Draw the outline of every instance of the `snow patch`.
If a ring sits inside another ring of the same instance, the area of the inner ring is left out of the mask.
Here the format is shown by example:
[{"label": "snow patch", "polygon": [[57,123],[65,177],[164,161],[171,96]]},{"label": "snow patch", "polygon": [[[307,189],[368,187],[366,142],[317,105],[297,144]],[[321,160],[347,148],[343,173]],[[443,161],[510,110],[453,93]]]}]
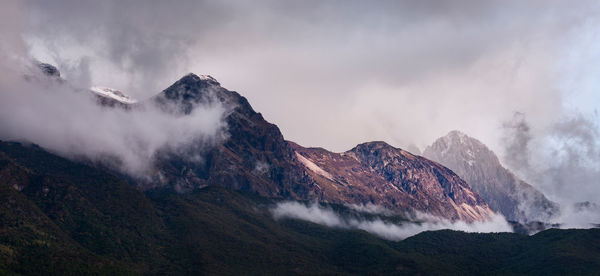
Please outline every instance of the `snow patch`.
[{"label": "snow patch", "polygon": [[199,80],[212,81],[217,82],[216,79],[215,79],[209,75],[199,75],[197,76],[201,79]]},{"label": "snow patch", "polygon": [[137,100],[132,98],[124,93],[118,90],[106,87],[94,86],[90,88],[91,91],[99,95],[113,99],[118,101],[122,103],[131,104],[139,102]]}]

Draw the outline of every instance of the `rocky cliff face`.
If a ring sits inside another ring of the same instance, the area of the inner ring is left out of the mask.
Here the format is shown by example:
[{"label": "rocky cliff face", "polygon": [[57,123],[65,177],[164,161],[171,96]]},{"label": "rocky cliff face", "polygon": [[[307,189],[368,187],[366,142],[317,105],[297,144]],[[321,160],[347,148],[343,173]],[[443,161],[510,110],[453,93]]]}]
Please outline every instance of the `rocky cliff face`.
[{"label": "rocky cliff face", "polygon": [[442,217],[469,221],[484,220],[494,213],[477,193],[472,192],[467,184],[450,170],[436,163],[398,148],[393,147],[383,142],[371,142],[358,145],[345,153],[333,153],[320,148],[305,148],[292,144],[297,155],[309,176],[318,183],[319,195],[323,200],[338,202],[348,202],[358,204],[365,204],[369,203],[384,206],[393,210],[418,211]]},{"label": "rocky cliff face", "polygon": [[547,199],[543,194],[527,183],[519,179],[512,173],[501,165],[496,155],[481,142],[458,131],[452,131],[447,135],[437,140],[430,146],[425,149],[424,156],[438,162],[451,169],[469,184],[473,190],[480,194],[492,209],[503,214],[507,219],[520,222],[541,221],[546,221],[551,217],[558,213],[559,209],[557,204]]},{"label": "rocky cliff face", "polygon": [[[399,211],[417,211],[447,218],[469,221],[484,220],[493,213],[487,204],[450,170],[436,163],[380,142],[362,144],[345,153],[339,154],[320,149],[306,149],[292,142],[286,142],[277,126],[266,121],[260,113],[255,112],[246,99],[236,92],[225,89],[213,77],[188,74],[149,101],[134,103],[139,106],[153,104],[165,111],[184,116],[193,112],[198,106],[220,104],[227,108],[225,119],[227,127],[224,139],[211,147],[193,145],[177,152],[164,151],[155,160],[156,169],[150,180],[137,182],[140,189],[164,189],[185,192],[208,186],[220,186],[232,189],[250,191],[264,196],[306,200],[316,199],[327,202],[361,204],[375,204]],[[201,162],[185,156],[202,156]]]},{"label": "rocky cliff face", "polygon": [[206,147],[191,148],[184,154],[199,155],[205,157],[202,163],[188,161],[179,154],[167,153],[159,158],[158,165],[160,177],[165,183],[179,191],[186,191],[210,185],[215,185],[233,189],[252,191],[264,196],[290,197],[300,199],[307,199],[312,197],[313,186],[297,168],[294,154],[288,146],[278,128],[265,120],[260,113],[255,112],[246,99],[236,92],[225,89],[213,77],[188,74],[151,100],[167,111],[188,114],[198,105],[223,104],[228,110],[225,120],[227,124],[227,139],[206,151]]}]

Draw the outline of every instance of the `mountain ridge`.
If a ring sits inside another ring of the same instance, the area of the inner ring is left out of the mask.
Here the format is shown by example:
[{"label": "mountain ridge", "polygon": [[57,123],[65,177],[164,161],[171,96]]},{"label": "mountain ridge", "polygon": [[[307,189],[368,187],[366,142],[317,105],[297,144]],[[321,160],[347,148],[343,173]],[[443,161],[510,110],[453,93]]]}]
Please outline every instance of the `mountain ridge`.
[{"label": "mountain ridge", "polygon": [[[136,105],[153,104],[165,111],[187,116],[200,106],[220,104],[228,108],[224,118],[227,125],[227,138],[213,147],[191,147],[181,153],[206,157],[202,163],[188,161],[179,155],[166,152],[157,158],[153,181],[138,182],[138,187],[143,190],[154,189],[172,189],[179,192],[190,191],[207,186],[216,185],[231,189],[251,191],[259,195],[300,200],[317,199],[326,202],[356,204],[377,204],[400,212],[413,211],[426,213],[452,220],[483,221],[495,214],[478,195],[470,190],[469,186],[452,172],[433,162],[419,158],[403,150],[394,148],[382,141],[364,143],[336,157],[348,159],[352,154],[357,162],[348,165],[349,174],[338,171],[338,179],[334,179],[325,172],[315,173],[318,167],[308,154],[309,150],[285,139],[277,126],[267,121],[255,111],[245,97],[236,92],[223,88],[218,81],[208,75],[204,76],[189,73],[149,100],[136,103]],[[393,165],[368,164],[367,159],[374,161],[378,153],[387,153],[386,157]],[[379,145],[370,152],[360,155],[358,149],[365,145]],[[384,178],[393,170],[404,170],[404,173],[397,173],[394,178]],[[337,155],[323,149],[320,153],[322,157]],[[343,183],[345,178],[354,178],[351,184]],[[325,167],[335,167],[335,164],[319,164]],[[410,162],[417,162],[418,166],[412,166]],[[416,179],[412,174],[419,175]]]}]

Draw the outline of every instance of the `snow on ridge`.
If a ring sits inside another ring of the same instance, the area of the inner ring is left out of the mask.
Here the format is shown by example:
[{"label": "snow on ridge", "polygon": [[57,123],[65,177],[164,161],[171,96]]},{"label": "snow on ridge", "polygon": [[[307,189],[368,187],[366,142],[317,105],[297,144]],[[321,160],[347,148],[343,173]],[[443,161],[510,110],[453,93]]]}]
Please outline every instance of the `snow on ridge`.
[{"label": "snow on ridge", "polygon": [[216,78],[215,80],[212,76],[208,75],[198,75],[198,76],[201,80],[205,80],[214,81],[216,82]]},{"label": "snow on ridge", "polygon": [[118,101],[122,103],[131,104],[136,103],[139,101],[135,99],[134,99],[122,92],[118,90],[106,87],[94,86],[90,88],[90,90],[99,95],[113,99]]}]

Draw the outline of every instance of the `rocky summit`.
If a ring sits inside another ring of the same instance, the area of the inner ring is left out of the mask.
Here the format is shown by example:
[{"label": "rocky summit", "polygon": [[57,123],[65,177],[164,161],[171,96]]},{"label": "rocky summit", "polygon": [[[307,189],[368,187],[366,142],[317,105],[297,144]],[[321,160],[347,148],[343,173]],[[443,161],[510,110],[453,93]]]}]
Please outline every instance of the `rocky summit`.
[{"label": "rocky summit", "polygon": [[560,211],[557,204],[549,200],[539,191],[532,186],[517,177],[502,165],[494,152],[478,140],[458,131],[452,131],[445,136],[436,140],[433,144],[425,149],[424,156],[441,163],[451,169],[469,184],[490,206],[493,210],[502,213],[507,219],[524,223],[534,221],[546,221]]}]

